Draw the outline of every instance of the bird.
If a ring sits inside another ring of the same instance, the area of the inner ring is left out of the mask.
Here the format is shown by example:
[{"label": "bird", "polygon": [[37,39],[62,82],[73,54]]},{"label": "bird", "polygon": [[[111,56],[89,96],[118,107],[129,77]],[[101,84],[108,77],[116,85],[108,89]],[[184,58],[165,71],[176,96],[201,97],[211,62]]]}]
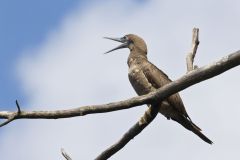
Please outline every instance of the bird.
[{"label": "bird", "polygon": [[[104,53],[106,54],[116,50],[124,48],[128,48],[130,51],[127,62],[128,66],[128,77],[131,84],[134,89],[138,95],[144,95],[154,91],[173,81],[162,71],[158,68],[148,60],[147,56],[148,52],[146,43],[142,38],[134,34],[128,34],[120,38],[105,37],[103,38],[116,41],[122,44]],[[198,136],[204,141],[211,145],[213,143],[210,139],[201,132],[202,131],[197,125],[193,123],[186,110],[182,100],[179,93],[175,93],[164,100],[157,103],[158,111],[168,119],[177,122],[187,129],[187,130],[191,131]]]}]

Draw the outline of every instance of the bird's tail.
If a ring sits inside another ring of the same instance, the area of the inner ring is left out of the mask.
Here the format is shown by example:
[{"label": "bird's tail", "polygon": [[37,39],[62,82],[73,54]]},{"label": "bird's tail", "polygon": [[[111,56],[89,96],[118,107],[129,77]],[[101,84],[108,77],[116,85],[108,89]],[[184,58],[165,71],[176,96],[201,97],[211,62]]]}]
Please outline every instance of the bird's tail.
[{"label": "bird's tail", "polygon": [[198,130],[193,127],[193,129],[191,131],[200,137],[201,139],[210,144],[214,143],[200,131]]},{"label": "bird's tail", "polygon": [[202,140],[210,144],[214,143],[213,142],[201,132],[201,129],[191,121],[186,118],[182,116],[181,117],[181,118],[176,119],[178,120],[174,119],[172,120],[174,120],[181,124],[183,126],[187,129],[191,131],[201,138]]}]

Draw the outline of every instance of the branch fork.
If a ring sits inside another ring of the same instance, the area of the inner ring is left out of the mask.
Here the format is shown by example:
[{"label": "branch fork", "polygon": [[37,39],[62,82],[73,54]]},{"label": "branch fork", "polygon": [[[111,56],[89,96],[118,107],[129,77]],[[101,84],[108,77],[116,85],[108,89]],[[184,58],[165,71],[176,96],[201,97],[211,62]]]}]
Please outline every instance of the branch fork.
[{"label": "branch fork", "polygon": [[7,116],[7,120],[0,124],[0,128],[1,127],[8,124],[9,123],[14,120],[18,118],[17,117],[21,114],[21,110],[18,102],[17,99],[15,102],[17,107],[17,111],[15,112],[13,112]]}]

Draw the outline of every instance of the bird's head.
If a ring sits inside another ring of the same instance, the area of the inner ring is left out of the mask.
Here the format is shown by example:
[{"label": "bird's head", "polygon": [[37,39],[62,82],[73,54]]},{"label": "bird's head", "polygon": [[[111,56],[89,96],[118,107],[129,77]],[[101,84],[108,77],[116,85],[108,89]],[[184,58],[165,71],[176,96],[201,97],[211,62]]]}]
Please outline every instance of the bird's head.
[{"label": "bird's head", "polygon": [[134,53],[147,55],[147,46],[144,40],[140,37],[136,35],[132,34],[128,34],[120,38],[116,38],[104,37],[104,38],[112,40],[119,42],[123,43],[122,44],[115,48],[105,53],[108,53],[118,49],[125,48],[129,48],[131,52],[135,52]]}]

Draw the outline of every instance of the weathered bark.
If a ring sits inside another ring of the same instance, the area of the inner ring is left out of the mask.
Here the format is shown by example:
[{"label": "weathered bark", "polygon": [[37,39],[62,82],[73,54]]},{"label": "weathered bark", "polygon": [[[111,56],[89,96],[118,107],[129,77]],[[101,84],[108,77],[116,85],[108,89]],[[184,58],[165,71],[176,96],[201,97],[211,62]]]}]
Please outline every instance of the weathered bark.
[{"label": "weathered bark", "polygon": [[[171,95],[195,84],[208,79],[216,76],[236,66],[240,65],[240,50],[222,58],[218,61],[200,68],[191,71],[187,74],[176,80],[164,86],[157,90],[146,95],[134,97],[127,100],[116,102],[100,105],[92,105],[74,108],[65,110],[45,111],[24,111],[22,110],[14,112],[6,111],[0,111],[0,119],[6,119],[12,121],[16,119],[50,119],[67,118],[79,116],[83,116],[89,114],[102,113],[115,111],[124,109],[128,109],[137,106],[145,104],[149,104],[153,102],[160,101]],[[2,123],[5,124],[5,122]]]}]

